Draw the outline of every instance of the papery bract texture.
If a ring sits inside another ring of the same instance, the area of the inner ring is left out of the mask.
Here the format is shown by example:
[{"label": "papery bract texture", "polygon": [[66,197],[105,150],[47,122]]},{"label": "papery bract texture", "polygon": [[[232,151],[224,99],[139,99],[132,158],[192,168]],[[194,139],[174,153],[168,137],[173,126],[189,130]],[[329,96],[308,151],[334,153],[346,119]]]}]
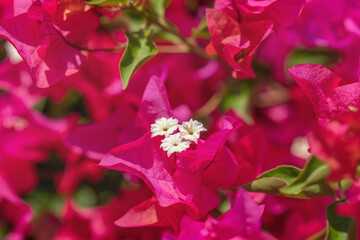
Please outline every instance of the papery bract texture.
[{"label": "papery bract texture", "polygon": [[208,27],[212,37],[211,42],[207,49],[208,54],[212,54],[216,53],[234,69],[233,77],[242,78],[256,77],[252,69],[251,64],[255,52],[262,40],[269,35],[272,29],[272,23],[270,22],[262,21],[250,23],[239,23],[228,15],[223,11],[216,9],[207,9],[206,12]]},{"label": "papery bract texture", "polygon": [[248,240],[252,239],[257,240],[270,240],[275,239],[261,229],[261,216],[263,212],[264,206],[259,206],[244,189],[239,189],[236,194],[234,202],[230,210],[215,219],[210,217],[204,222],[197,222],[186,216],[182,219],[181,226],[182,230],[177,238],[167,234],[163,235],[163,240],[170,239],[186,240],[195,239],[203,240],[208,239],[239,239]]},{"label": "papery bract texture", "polygon": [[[199,143],[196,150],[188,150],[180,153],[177,157],[173,156],[167,157],[166,153],[160,148],[160,140],[158,137],[152,138],[150,132],[145,133],[141,138],[130,143],[116,148],[110,151],[100,163],[101,166],[122,171],[128,171],[144,180],[154,192],[157,199],[161,207],[167,207],[173,204],[182,203],[188,206],[188,214],[195,218],[201,217],[218,204],[218,198],[216,192],[216,187],[225,183],[218,182],[207,185],[202,179],[215,179],[219,176],[229,174],[225,172],[206,171],[212,164],[217,162],[216,157],[218,152],[221,151],[225,143],[230,136],[241,124],[236,120],[230,118],[224,120],[222,128],[211,136],[205,141]],[[162,89],[162,80],[158,78],[153,78],[149,83],[143,97],[138,116],[148,116],[141,118],[147,120],[162,117],[169,117],[170,111],[165,89],[158,97],[154,98],[152,94],[157,91],[146,91],[155,88]],[[230,156],[219,161],[234,161]],[[144,127],[149,129],[150,125],[143,124]],[[207,173],[213,175],[207,177]],[[222,170],[226,171],[227,167]]]},{"label": "papery bract texture", "polygon": [[[20,99],[10,94],[0,96],[0,173],[6,177],[16,192],[23,194],[28,192],[36,186],[37,182],[37,175],[35,169],[36,164],[45,160],[49,155],[51,150],[56,150],[60,148],[61,142],[65,137],[71,127],[77,119],[72,117],[58,120],[49,119],[41,114],[28,109]],[[25,175],[28,181],[22,180]]]},{"label": "papery bract texture", "polygon": [[8,235],[6,239],[13,240],[19,240],[23,239],[27,236],[30,229],[30,223],[32,219],[32,212],[29,206],[24,203],[13,191],[1,174],[0,175],[0,207],[1,215],[0,219],[10,222],[12,226]]},{"label": "papery bract texture", "polygon": [[19,52],[26,62],[30,70],[32,77],[38,86],[43,88],[48,87],[65,77],[76,72],[85,57],[78,49],[74,49],[65,42],[56,30],[42,8],[40,2],[36,2],[30,7],[28,12],[9,19],[3,20],[0,23],[0,34],[11,42]]},{"label": "papery bract texture", "polygon": [[355,83],[339,86],[341,79],[324,66],[313,64],[301,64],[293,67],[289,69],[290,74],[304,91],[312,103],[317,115],[317,119],[320,125],[326,125],[336,116],[349,112],[351,107],[360,108],[360,87],[359,83]]},{"label": "papery bract texture", "polygon": [[238,21],[243,22],[268,21],[273,22],[274,26],[274,30],[278,32],[278,31],[287,26],[293,24],[299,15],[303,7],[305,0],[268,0],[264,1],[252,0],[245,0],[247,1],[239,0],[234,1],[228,0],[216,0],[214,6],[216,9],[220,9],[226,12],[231,15],[234,19],[238,19]]}]

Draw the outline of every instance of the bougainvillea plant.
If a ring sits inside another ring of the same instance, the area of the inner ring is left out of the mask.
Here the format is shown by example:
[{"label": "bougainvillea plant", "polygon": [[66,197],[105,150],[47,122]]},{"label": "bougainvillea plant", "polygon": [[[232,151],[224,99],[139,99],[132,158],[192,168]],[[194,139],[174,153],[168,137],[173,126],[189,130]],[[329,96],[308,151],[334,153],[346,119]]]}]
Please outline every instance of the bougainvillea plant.
[{"label": "bougainvillea plant", "polygon": [[80,0],[0,0],[0,239],[17,240],[27,239],[46,240],[116,240],[120,239],[161,240],[318,240],[359,239],[360,197],[360,0]]}]

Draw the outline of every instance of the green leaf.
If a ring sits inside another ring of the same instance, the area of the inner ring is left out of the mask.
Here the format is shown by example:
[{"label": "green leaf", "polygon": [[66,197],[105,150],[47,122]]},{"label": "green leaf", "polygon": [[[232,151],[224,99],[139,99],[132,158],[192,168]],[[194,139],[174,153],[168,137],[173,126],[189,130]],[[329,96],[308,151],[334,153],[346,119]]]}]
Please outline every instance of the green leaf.
[{"label": "green leaf", "polygon": [[203,17],[198,26],[196,27],[198,28],[193,28],[191,32],[193,37],[198,37],[208,39],[210,38],[210,33],[207,26],[206,17]]},{"label": "green leaf", "polygon": [[360,165],[359,163],[356,170],[356,174],[357,176],[360,175]]},{"label": "green leaf", "polygon": [[249,191],[256,192],[260,192],[274,194],[280,194],[279,189],[286,186],[300,173],[300,169],[292,166],[279,166],[262,174],[253,181],[245,185],[244,184],[244,188]]},{"label": "green leaf", "polygon": [[346,200],[342,200],[334,203],[328,206],[326,213],[327,217],[327,229],[326,240],[355,240],[357,239],[357,235],[356,230],[357,232],[356,224],[354,227],[355,221],[355,220],[349,217],[347,217],[339,216],[336,212],[336,206],[340,203],[346,202]]},{"label": "green leaf", "polygon": [[359,109],[357,107],[353,106],[349,105],[351,106],[348,106],[348,109],[353,112],[357,112]]},{"label": "green leaf", "polygon": [[297,194],[304,190],[305,188],[315,184],[319,184],[323,186],[319,186],[315,189],[323,189],[323,190],[327,189],[326,185],[325,180],[329,173],[329,169],[328,165],[321,161],[316,158],[317,157],[312,156],[308,162],[305,167],[297,177],[288,186],[281,189],[281,192],[288,195],[291,194]]},{"label": "green leaf", "polygon": [[83,186],[78,190],[74,196],[75,199],[77,204],[84,207],[91,207],[95,206],[97,202],[96,195],[95,191],[90,187],[86,185],[84,186]]},{"label": "green leaf", "polygon": [[150,31],[145,32],[141,31],[133,33],[126,32],[126,36],[128,40],[128,43],[123,56],[120,62],[120,72],[123,85],[124,90],[127,86],[131,77],[139,68],[143,64],[157,53],[157,49],[155,45],[150,38]]},{"label": "green leaf", "polygon": [[42,99],[33,106],[33,109],[38,111],[41,112],[44,110],[46,103],[47,99],[45,98]]},{"label": "green leaf", "polygon": [[156,39],[157,42],[163,42],[168,43],[170,42],[176,45],[182,43],[180,38],[176,35],[167,31],[165,31],[160,27],[154,24],[150,26],[150,28],[152,31],[153,38]]},{"label": "green leaf", "polygon": [[117,5],[121,4],[126,3],[126,0],[93,0],[86,2],[88,5],[94,5],[103,6],[108,5],[106,6],[113,5]]},{"label": "green leaf", "polygon": [[300,169],[290,166],[280,166],[262,174],[253,181],[243,186],[249,191],[273,194],[278,194],[289,197],[300,198],[312,198],[322,196],[328,196],[335,197],[334,191],[325,181],[326,178],[329,172],[328,166],[324,163],[314,157],[312,157],[306,165],[304,169]]},{"label": "green leaf", "polygon": [[226,201],[222,201],[220,205],[219,204],[218,208],[221,213],[224,213],[228,211],[231,207],[229,201],[224,200]]},{"label": "green leaf", "polygon": [[333,190],[328,184],[324,183],[318,183],[320,184],[315,184],[304,188],[301,192],[294,196],[297,196],[295,197],[308,198],[312,198],[324,196],[327,196],[335,198],[335,195]]},{"label": "green leaf", "polygon": [[165,14],[165,10],[167,6],[168,6],[171,1],[172,0],[150,0],[150,2],[155,12],[161,16],[163,16]]},{"label": "green leaf", "polygon": [[309,63],[320,64],[326,66],[336,63],[341,59],[341,55],[336,51],[324,48],[315,48],[311,49],[303,48],[299,48],[294,50],[288,55],[287,60],[287,64],[286,68],[300,64]]},{"label": "green leaf", "polygon": [[232,92],[227,93],[224,97],[222,103],[222,108],[226,111],[229,109],[231,109],[241,116],[241,117],[246,123],[250,125],[254,123],[254,121],[252,117],[250,104],[251,102],[251,86],[249,86],[245,84],[244,84],[240,87],[239,88],[239,92],[232,93]]}]

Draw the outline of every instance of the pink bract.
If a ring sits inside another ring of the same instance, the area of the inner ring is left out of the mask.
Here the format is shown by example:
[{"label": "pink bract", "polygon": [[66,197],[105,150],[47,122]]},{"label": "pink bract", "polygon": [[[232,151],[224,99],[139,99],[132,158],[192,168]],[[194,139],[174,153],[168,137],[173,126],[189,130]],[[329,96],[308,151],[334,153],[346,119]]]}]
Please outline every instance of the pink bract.
[{"label": "pink bract", "polygon": [[257,240],[270,240],[275,239],[261,229],[261,216],[265,206],[259,206],[256,202],[255,203],[247,192],[243,189],[239,189],[236,194],[234,202],[230,210],[215,219],[210,217],[204,222],[197,222],[186,216],[182,219],[181,226],[182,230],[177,238],[172,236],[171,234],[166,234],[163,236],[163,240],[169,240],[176,239],[180,240],[191,239],[197,239],[201,240],[210,239],[235,239],[248,240],[252,239]]},{"label": "pink bract", "polygon": [[12,227],[9,234],[7,235],[7,239],[12,240],[20,240],[25,238],[29,232],[31,219],[32,219],[32,212],[29,206],[24,203],[13,191],[1,174],[0,175],[0,204],[1,218],[7,221],[12,223]]},{"label": "pink bract", "polygon": [[359,213],[360,209],[360,185],[359,180],[353,184],[350,189],[349,193],[348,202],[340,205],[338,205],[337,210],[340,214],[353,217],[358,221],[360,221],[360,217]]},{"label": "pink bract", "polygon": [[[65,137],[69,129],[77,119],[73,117],[57,120],[49,119],[39,113],[33,112],[25,106],[23,102],[15,96],[9,94],[0,96],[0,154],[0,173],[4,175],[17,193],[26,193],[33,189],[37,183],[37,175],[35,171],[35,165],[40,162],[45,161],[49,155],[51,150],[56,150],[60,148],[61,142]],[[26,176],[27,180],[24,182],[22,178]]]},{"label": "pink bract", "polygon": [[[98,18],[93,10],[85,10],[83,2],[83,8],[75,9],[74,5],[53,1],[45,1],[35,0],[27,11],[11,18],[5,19],[0,22],[0,35],[7,39],[13,44],[27,64],[31,75],[37,86],[42,88],[46,88],[67,77],[78,72],[80,66],[87,56],[87,53],[83,52],[82,49],[103,47],[105,46],[94,45],[93,39],[100,24]],[[110,42],[106,47],[113,47],[114,44],[110,38]],[[71,8],[72,14],[68,13]],[[88,27],[84,28],[85,23]],[[103,41],[108,43],[109,41]]]},{"label": "pink bract", "polygon": [[237,78],[243,78],[256,77],[251,67],[251,63],[256,50],[262,41],[264,39],[269,35],[272,29],[272,23],[267,21],[263,21],[248,23],[239,23],[223,11],[216,9],[207,9],[206,13],[208,26],[211,36],[211,42],[207,49],[207,53],[210,55],[217,53],[221,59],[225,61],[234,69],[233,76]]},{"label": "pink bract", "polygon": [[355,83],[339,86],[341,79],[324,66],[313,64],[301,64],[288,69],[293,78],[304,91],[313,105],[315,111],[317,115],[317,119],[320,125],[326,125],[335,117],[343,114],[349,112],[351,107],[360,108],[360,87],[359,83]]},{"label": "pink bract", "polygon": [[[205,141],[198,144],[196,150],[188,150],[179,154],[177,158],[173,156],[167,157],[165,152],[160,147],[160,138],[150,138],[150,132],[146,132],[142,137],[130,143],[118,147],[110,151],[100,163],[101,166],[122,171],[128,171],[144,180],[154,192],[160,206],[165,207],[178,203],[186,204],[188,208],[188,214],[195,218],[200,218],[219,203],[216,194],[216,187],[214,183],[206,184],[206,179],[217,179],[217,176],[224,176],[221,172],[210,171],[210,167],[217,162],[216,156],[232,133],[240,126],[238,121],[230,119],[224,119],[223,126],[220,130],[212,135]],[[170,109],[167,99],[166,92],[161,79],[155,77],[150,80],[144,95],[138,116],[142,119],[141,123],[144,128],[150,129],[150,124],[160,117],[171,117]],[[234,161],[231,157],[227,157],[218,161]],[[217,186],[225,183],[217,182]],[[155,95],[156,91],[161,94]]]}]

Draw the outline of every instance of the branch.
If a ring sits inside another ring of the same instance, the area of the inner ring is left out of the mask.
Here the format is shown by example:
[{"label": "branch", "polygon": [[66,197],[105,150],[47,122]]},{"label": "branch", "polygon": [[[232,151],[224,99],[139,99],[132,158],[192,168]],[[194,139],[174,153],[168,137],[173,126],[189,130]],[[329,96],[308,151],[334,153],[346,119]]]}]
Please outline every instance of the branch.
[{"label": "branch", "polygon": [[172,34],[176,36],[188,47],[189,51],[190,51],[204,58],[209,59],[213,59],[209,56],[208,56],[202,47],[200,47],[194,39],[185,37],[181,35],[178,31],[169,24],[166,19],[162,18],[161,16],[157,16],[155,17],[151,16],[143,10],[141,10],[132,5],[128,5],[130,6],[123,8],[123,10],[127,10],[132,11],[136,13],[144,18],[151,24],[157,25],[158,26],[163,30]]}]

